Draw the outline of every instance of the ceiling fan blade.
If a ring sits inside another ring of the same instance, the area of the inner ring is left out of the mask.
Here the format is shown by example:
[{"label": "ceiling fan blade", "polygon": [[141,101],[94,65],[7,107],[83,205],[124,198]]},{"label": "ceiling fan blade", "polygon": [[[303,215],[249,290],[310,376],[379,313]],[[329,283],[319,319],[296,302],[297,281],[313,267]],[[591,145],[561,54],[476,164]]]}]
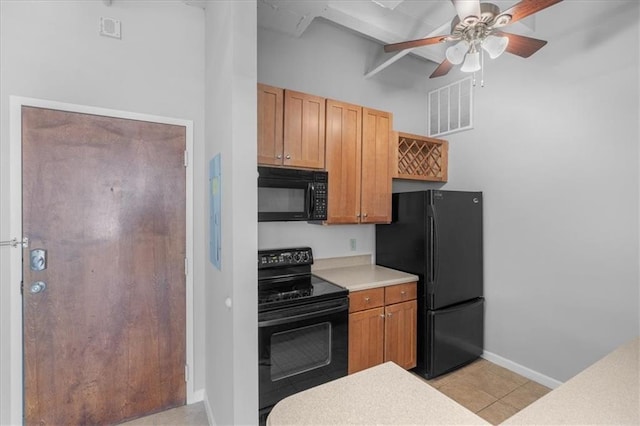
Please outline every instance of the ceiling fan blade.
[{"label": "ceiling fan blade", "polygon": [[515,34],[508,33],[501,31],[493,31],[494,35],[504,36],[509,38],[509,42],[506,48],[506,51],[512,54],[525,58],[529,57],[547,44],[547,41],[537,39]]},{"label": "ceiling fan blade", "polygon": [[448,40],[449,35],[441,35],[439,36],[431,37],[419,39],[408,41],[385,45],[383,50],[386,52],[390,52],[412,48],[424,46],[434,44]]},{"label": "ceiling fan blade", "polygon": [[523,0],[510,8],[502,12],[500,15],[511,15],[512,19],[508,22],[509,24],[514,23],[526,17],[536,13],[542,10],[562,1],[563,0]]},{"label": "ceiling fan blade", "polygon": [[451,0],[461,21],[464,21],[465,18],[469,16],[474,16],[480,19],[481,13],[480,0]]},{"label": "ceiling fan blade", "polygon": [[450,62],[446,58],[434,71],[430,76],[429,78],[433,78],[443,76],[447,74],[451,69],[454,65]]}]

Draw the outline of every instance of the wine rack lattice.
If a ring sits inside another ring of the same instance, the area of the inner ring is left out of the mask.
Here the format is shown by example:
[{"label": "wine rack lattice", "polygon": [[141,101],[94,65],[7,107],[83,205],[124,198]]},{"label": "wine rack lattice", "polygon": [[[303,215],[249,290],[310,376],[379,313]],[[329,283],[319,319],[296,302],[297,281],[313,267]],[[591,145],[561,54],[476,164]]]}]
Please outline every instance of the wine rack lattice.
[{"label": "wine rack lattice", "polygon": [[412,179],[430,181],[447,181],[448,151],[448,142],[443,140],[408,134],[398,132],[397,151],[397,166],[396,177],[406,179]]}]

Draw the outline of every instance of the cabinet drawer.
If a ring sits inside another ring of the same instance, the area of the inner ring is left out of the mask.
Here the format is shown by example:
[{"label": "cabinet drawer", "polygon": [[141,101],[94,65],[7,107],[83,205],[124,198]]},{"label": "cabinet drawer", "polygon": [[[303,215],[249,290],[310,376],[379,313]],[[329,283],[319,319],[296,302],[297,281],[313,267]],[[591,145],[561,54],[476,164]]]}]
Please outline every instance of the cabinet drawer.
[{"label": "cabinet drawer", "polygon": [[409,283],[396,285],[385,287],[385,303],[386,305],[403,302],[408,300],[412,300],[417,298],[417,283],[415,282]]},{"label": "cabinet drawer", "polygon": [[377,288],[353,292],[349,294],[349,312],[355,312],[367,309],[384,306],[384,299],[385,295],[384,288]]}]

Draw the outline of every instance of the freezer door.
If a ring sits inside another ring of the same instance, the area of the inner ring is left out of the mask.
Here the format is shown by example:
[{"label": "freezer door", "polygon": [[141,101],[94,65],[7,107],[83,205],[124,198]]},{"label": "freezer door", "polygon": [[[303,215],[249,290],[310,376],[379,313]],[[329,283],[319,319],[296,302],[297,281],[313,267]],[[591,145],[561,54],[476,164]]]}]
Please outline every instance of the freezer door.
[{"label": "freezer door", "polygon": [[484,321],[484,299],[480,298],[475,300],[444,309],[432,311],[427,311],[426,362],[426,378],[430,379],[460,367],[471,362],[479,357],[483,353]]},{"label": "freezer door", "polygon": [[427,304],[430,309],[438,309],[483,296],[483,241],[482,218],[482,192],[430,191],[430,206],[428,210],[429,235],[427,251],[428,272],[426,277],[427,287]]}]

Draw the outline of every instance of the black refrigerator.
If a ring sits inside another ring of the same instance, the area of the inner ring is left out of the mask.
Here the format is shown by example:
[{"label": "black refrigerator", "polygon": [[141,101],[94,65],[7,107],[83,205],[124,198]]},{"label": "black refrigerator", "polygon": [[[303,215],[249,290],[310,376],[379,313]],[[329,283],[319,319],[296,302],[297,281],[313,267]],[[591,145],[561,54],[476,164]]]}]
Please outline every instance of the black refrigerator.
[{"label": "black refrigerator", "polygon": [[393,193],[392,198],[392,223],[387,225],[376,225],[376,264],[419,275],[418,289],[417,365],[414,371],[429,379],[458,368],[478,358],[483,352],[484,327],[482,197],[482,192],[428,190],[415,192]]}]

